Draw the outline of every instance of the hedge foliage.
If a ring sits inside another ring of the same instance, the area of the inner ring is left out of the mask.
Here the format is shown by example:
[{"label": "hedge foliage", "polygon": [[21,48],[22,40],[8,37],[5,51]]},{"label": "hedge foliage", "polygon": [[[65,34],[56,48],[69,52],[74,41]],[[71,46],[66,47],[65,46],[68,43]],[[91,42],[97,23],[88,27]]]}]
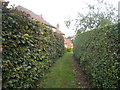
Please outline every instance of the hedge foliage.
[{"label": "hedge foliage", "polygon": [[119,42],[118,37],[118,29],[119,31],[118,25],[114,24],[116,25],[108,26],[101,28],[96,29],[83,33],[77,33],[76,38],[74,42],[74,51],[73,51],[76,58],[80,61],[81,67],[86,76],[92,83],[93,87],[102,88],[115,88],[119,86],[118,83],[119,85],[118,81],[120,81],[120,76],[119,78],[120,72],[120,62],[118,60],[119,57],[118,52],[120,44],[117,42]]},{"label": "hedge foliage", "polygon": [[13,8],[8,8],[10,9],[4,8],[3,7],[2,22],[2,49],[3,47],[2,56],[3,57],[2,64],[3,64],[2,71],[3,72],[2,74],[3,88],[31,88],[36,87],[35,85],[37,81],[41,79],[45,74],[45,73],[49,68],[51,65],[55,60],[56,59],[62,56],[64,52],[64,40],[62,36],[54,32],[48,27],[44,25],[37,21],[33,20],[32,20],[30,16],[24,12],[19,11]]}]

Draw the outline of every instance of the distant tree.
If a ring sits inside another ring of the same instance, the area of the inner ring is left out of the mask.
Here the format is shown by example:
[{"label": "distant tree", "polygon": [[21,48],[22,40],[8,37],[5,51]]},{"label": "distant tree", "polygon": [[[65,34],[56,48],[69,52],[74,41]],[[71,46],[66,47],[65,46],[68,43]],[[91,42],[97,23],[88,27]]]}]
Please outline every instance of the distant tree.
[{"label": "distant tree", "polygon": [[74,36],[69,36],[66,38],[71,40],[73,37]]},{"label": "distant tree", "polygon": [[[107,3],[103,0],[93,0],[96,2],[93,4],[87,4],[88,11],[87,14],[78,13],[78,17],[75,19],[74,30],[78,31],[79,29],[79,32],[85,32],[85,31],[100,27],[101,27],[115,23],[117,20],[117,16],[115,14],[117,10],[115,10],[117,9],[113,7],[113,5]],[[70,20],[65,21],[66,26],[68,27],[70,26],[72,22],[71,21],[73,20],[68,19]]]}]

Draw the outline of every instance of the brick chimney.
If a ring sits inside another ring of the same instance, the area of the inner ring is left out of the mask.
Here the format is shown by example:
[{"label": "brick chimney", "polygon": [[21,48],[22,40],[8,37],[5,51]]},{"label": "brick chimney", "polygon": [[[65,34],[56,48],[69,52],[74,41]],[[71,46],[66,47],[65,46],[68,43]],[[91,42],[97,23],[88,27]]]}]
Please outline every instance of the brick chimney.
[{"label": "brick chimney", "polygon": [[43,18],[43,15],[41,14],[40,13],[39,17]]},{"label": "brick chimney", "polygon": [[57,30],[59,30],[59,24],[57,24]]}]

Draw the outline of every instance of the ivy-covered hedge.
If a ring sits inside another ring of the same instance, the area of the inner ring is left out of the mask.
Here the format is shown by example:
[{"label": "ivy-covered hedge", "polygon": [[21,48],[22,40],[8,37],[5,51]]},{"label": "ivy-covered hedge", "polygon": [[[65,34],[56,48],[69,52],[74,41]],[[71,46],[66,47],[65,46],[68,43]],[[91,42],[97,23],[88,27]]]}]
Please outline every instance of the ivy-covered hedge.
[{"label": "ivy-covered hedge", "polygon": [[74,42],[74,54],[76,58],[80,61],[81,67],[86,76],[92,83],[93,87],[102,88],[115,88],[119,86],[118,83],[119,85],[118,81],[120,81],[120,76],[119,78],[120,72],[120,64],[118,60],[119,57],[118,52],[120,44],[117,42],[119,42],[118,35],[118,29],[119,31],[118,25],[111,25],[113,26],[108,26],[101,28],[96,29],[83,33],[77,33],[76,38]]},{"label": "ivy-covered hedge", "polygon": [[37,21],[31,19],[31,17],[27,14],[25,13],[12,8],[12,9],[3,8],[2,19],[2,49],[3,47],[2,54],[2,59],[3,57],[2,64],[3,64],[2,71],[2,84],[3,88],[35,88],[36,86],[36,82],[42,78],[45,74],[46,70],[48,70],[51,65],[55,60],[56,59],[63,55],[64,51],[64,40],[62,36],[54,32],[48,27],[44,25]]}]

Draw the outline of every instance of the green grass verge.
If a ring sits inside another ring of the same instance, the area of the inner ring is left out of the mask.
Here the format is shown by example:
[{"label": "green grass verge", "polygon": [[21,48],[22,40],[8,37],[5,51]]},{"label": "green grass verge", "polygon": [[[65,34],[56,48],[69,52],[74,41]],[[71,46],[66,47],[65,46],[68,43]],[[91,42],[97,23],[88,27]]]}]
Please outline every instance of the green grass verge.
[{"label": "green grass verge", "polygon": [[46,77],[41,81],[40,86],[43,88],[77,88],[77,85],[75,83],[75,74],[73,73],[73,69],[74,69],[72,64],[73,62],[72,54],[73,54],[72,52],[68,52],[64,54],[64,56],[57,60],[55,64],[51,68],[49,73],[47,73]]}]

